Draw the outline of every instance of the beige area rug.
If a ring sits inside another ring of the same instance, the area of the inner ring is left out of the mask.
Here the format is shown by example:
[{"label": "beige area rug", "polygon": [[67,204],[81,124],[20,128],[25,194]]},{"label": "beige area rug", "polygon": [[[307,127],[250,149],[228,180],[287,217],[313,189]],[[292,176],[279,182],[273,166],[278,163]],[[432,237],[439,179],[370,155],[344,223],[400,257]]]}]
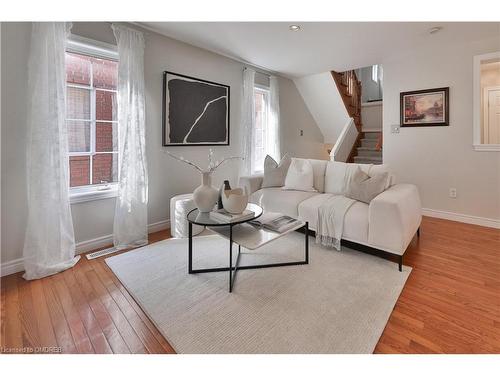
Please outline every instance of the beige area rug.
[{"label": "beige area rug", "polygon": [[[109,258],[105,261],[178,353],[372,353],[411,270],[408,266],[400,273],[396,264],[380,258],[345,248],[340,252],[314,244],[314,238],[310,236],[310,263],[306,265],[238,271],[233,293],[228,293],[228,272],[187,274],[187,239],[170,239]],[[255,251],[242,250],[240,265],[302,260],[304,247],[304,234],[291,233]],[[216,235],[193,238],[193,268],[228,266],[228,241]]]}]

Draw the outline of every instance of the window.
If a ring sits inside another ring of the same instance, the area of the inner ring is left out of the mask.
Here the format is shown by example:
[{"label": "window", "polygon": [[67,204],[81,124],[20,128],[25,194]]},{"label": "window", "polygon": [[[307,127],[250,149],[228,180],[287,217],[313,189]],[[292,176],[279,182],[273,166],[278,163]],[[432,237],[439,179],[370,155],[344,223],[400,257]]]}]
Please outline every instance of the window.
[{"label": "window", "polygon": [[116,115],[117,103],[117,74],[118,64],[116,60],[76,52],[72,49],[66,52],[66,118],[68,134],[69,156],[70,196],[92,192],[108,190],[118,180],[118,127]]},{"label": "window", "polygon": [[377,82],[379,81],[378,70],[378,65],[373,65],[372,68],[372,81]]},{"label": "window", "polygon": [[482,55],[474,56],[473,65],[473,148],[475,151],[500,152],[500,118],[498,114],[500,111],[500,51],[495,52]]},{"label": "window", "polygon": [[268,88],[255,87],[254,91],[255,107],[255,133],[254,153],[252,165],[252,172],[262,172],[263,170],[265,157],[269,152],[268,144],[274,140],[269,139],[270,135],[268,131],[269,111],[269,99],[270,93]]}]

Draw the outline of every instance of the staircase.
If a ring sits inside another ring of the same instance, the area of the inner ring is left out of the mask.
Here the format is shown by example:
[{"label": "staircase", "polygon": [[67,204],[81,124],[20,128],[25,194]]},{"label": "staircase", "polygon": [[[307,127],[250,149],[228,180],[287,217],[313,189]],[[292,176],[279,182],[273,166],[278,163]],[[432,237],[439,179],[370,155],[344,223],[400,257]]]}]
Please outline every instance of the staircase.
[{"label": "staircase", "polygon": [[382,132],[362,132],[361,104],[361,83],[357,78],[354,70],[342,72],[330,71],[335,82],[345,107],[350,117],[353,118],[356,128],[358,131],[358,136],[354,144],[347,160],[348,163],[377,164],[382,164]]},{"label": "staircase", "polygon": [[382,164],[382,151],[380,145],[379,146],[381,132],[363,132],[364,137],[360,141],[360,145],[357,149],[357,155],[353,158],[355,163],[366,164]]}]

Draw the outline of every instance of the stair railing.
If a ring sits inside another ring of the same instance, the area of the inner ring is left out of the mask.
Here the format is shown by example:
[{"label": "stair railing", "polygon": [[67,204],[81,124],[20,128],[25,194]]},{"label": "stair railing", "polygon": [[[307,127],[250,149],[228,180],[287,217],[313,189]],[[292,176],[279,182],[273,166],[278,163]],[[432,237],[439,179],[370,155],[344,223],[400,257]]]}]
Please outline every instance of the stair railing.
[{"label": "stair railing", "polygon": [[355,143],[354,143],[347,162],[353,162],[357,152],[357,148],[360,145],[362,136],[361,105],[361,83],[358,79],[354,70],[351,70],[343,72],[338,72],[332,71],[331,73],[342,99],[348,114],[354,121],[356,128],[358,131],[358,136]]}]

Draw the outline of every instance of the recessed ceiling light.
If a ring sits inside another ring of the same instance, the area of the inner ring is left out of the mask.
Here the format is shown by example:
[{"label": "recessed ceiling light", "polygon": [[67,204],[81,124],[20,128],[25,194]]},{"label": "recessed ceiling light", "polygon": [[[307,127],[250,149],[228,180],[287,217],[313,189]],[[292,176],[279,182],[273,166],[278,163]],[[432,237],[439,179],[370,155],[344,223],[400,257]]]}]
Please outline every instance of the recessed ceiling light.
[{"label": "recessed ceiling light", "polygon": [[302,28],[298,25],[290,25],[289,28],[292,31],[298,31]]},{"label": "recessed ceiling light", "polygon": [[442,30],[443,27],[434,27],[430,28],[428,32],[430,33],[428,34],[434,34]]}]

